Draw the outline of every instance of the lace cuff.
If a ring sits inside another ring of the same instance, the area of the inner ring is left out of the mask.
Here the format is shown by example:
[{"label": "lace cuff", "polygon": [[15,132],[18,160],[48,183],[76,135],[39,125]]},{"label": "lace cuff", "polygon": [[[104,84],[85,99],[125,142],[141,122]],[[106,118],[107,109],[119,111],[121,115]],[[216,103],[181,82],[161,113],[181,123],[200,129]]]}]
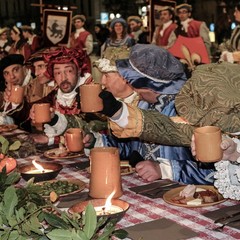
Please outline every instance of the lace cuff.
[{"label": "lace cuff", "polygon": [[54,113],[58,115],[58,120],[55,125],[52,126],[48,124],[44,124],[44,130],[45,134],[49,137],[50,140],[53,137],[61,135],[65,130],[67,126],[67,120],[64,115],[58,112],[56,112]]},{"label": "lace cuff", "polygon": [[227,160],[223,160],[216,163],[215,164],[216,171],[214,175],[215,180],[214,184],[218,189],[218,191],[222,194],[224,198],[228,198],[238,200],[240,200],[240,164],[234,162],[234,163]]}]

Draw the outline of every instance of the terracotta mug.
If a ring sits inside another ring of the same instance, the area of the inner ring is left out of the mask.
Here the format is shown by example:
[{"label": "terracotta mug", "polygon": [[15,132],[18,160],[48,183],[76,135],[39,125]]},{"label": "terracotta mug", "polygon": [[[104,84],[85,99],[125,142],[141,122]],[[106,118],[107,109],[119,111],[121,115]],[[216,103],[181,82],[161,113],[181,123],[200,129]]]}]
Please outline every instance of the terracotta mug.
[{"label": "terracotta mug", "polygon": [[91,173],[90,178],[90,182],[89,195],[93,198],[106,198],[115,191],[113,198],[117,198],[121,197],[123,193],[122,191],[121,178],[120,165],[120,161],[119,152],[117,148],[111,147],[97,147],[90,150],[90,171]]},{"label": "terracotta mug", "polygon": [[103,103],[101,97],[100,99],[99,95],[102,90],[102,86],[101,85],[97,83],[92,83],[94,84],[85,84],[80,86],[80,91],[81,107],[81,111],[84,112],[97,112],[102,111],[103,107]]},{"label": "terracotta mug", "polygon": [[83,147],[83,137],[82,130],[79,128],[69,128],[65,133],[65,143],[67,147],[70,152],[78,152],[82,151]]},{"label": "terracotta mug", "polygon": [[203,126],[205,127],[200,127],[195,129],[194,132],[195,139],[196,157],[199,161],[204,162],[216,162],[221,160],[223,156],[223,151],[220,146],[222,140],[222,136],[221,129],[217,127],[213,126]]},{"label": "terracotta mug", "polygon": [[9,96],[9,101],[13,103],[19,104],[23,102],[24,94],[24,87],[23,87],[16,85],[12,85],[11,89],[10,98]]},{"label": "terracotta mug", "polygon": [[51,121],[51,119],[50,104],[48,103],[37,103],[39,104],[34,104],[35,121],[37,123],[46,123]]}]

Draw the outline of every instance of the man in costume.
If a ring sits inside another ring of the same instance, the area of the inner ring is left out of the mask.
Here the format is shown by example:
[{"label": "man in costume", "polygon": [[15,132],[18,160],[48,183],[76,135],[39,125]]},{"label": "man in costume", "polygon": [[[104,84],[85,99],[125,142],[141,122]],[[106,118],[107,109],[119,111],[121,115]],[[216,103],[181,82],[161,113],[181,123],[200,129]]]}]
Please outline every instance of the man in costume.
[{"label": "man in costume", "polygon": [[210,47],[211,49],[211,44],[209,36],[209,30],[205,22],[201,21],[193,20],[195,19],[191,18],[192,6],[188,4],[185,3],[180,5],[176,6],[176,13],[179,18],[179,25],[171,36],[171,41],[175,42],[177,38],[179,35],[190,38],[201,37],[206,47],[209,56],[211,56]]},{"label": "man in costume", "polygon": [[8,40],[8,35],[9,29],[6,27],[2,28],[0,28],[0,59],[4,58],[3,57],[7,56],[9,51],[11,47],[11,43],[9,39]]},{"label": "man in costume", "polygon": [[86,21],[86,17],[83,15],[76,15],[72,18],[72,22],[75,27],[76,30],[70,34],[70,42],[69,47],[72,48],[77,48],[85,50],[87,52],[87,56],[86,59],[89,69],[90,72],[91,70],[91,62],[89,57],[88,56],[92,53],[93,49],[93,37],[91,33],[87,31],[84,27],[84,25]]},{"label": "man in costume", "polygon": [[164,48],[167,49],[173,45],[174,43],[170,37],[177,27],[177,25],[174,21],[174,8],[173,8],[170,6],[165,6],[160,9],[160,18],[162,25],[158,26],[156,26],[153,36],[152,40],[152,44],[155,44]]},{"label": "man in costume", "polygon": [[[20,111],[19,104],[9,102],[10,93],[13,86],[17,85],[25,87],[24,97],[28,100],[32,93],[28,87],[32,80],[31,71],[31,70],[27,68],[24,64],[24,59],[23,55],[19,54],[10,54],[2,59],[0,62],[0,76],[2,76],[2,79],[5,83],[6,87],[4,91],[4,98],[2,103],[1,104],[1,121],[6,123],[12,118],[8,118],[10,117],[16,112]],[[16,118],[16,120],[13,116],[16,124],[20,126],[21,122],[20,119]],[[8,123],[12,123],[12,119],[11,121]]]},{"label": "man in costume", "polygon": [[34,33],[32,27],[27,25],[23,25],[21,28],[22,30],[23,36],[27,41],[27,42],[29,45],[31,49],[31,54],[35,53],[38,50],[42,47],[41,38],[35,34]]},{"label": "man in costume", "polygon": [[[111,118],[110,125],[114,135],[120,138],[138,137],[143,140],[166,145],[181,146],[190,146],[191,138],[195,127],[210,125],[219,126],[223,132],[239,134],[240,124],[240,99],[239,95],[240,73],[240,66],[236,64],[224,63],[219,64],[207,64],[198,66],[194,71],[192,77],[185,84],[175,98],[175,107],[180,117],[169,117],[157,112],[143,110],[121,102],[114,102],[114,98],[104,100],[105,109],[110,105],[113,110],[111,114],[106,114]],[[173,176],[175,171],[172,172]]]},{"label": "man in costume", "polygon": [[138,16],[129,16],[127,20],[130,30],[130,34],[133,38],[135,41],[135,43],[147,43],[146,35],[144,31],[143,33],[143,26],[142,19]]},{"label": "man in costume", "polygon": [[[41,143],[46,143],[51,144],[59,142],[59,132],[62,132],[62,125],[55,126],[56,122],[63,115],[74,115],[79,114],[81,115],[81,119],[85,119],[87,122],[88,116],[81,113],[80,103],[79,86],[83,84],[87,84],[92,82],[92,77],[88,70],[86,62],[86,58],[87,56],[85,51],[78,49],[71,49],[63,47],[59,49],[53,50],[52,49],[49,53],[43,54],[44,61],[48,63],[47,67],[47,71],[51,78],[53,78],[56,83],[57,87],[45,97],[34,103],[42,102],[49,103],[54,110],[55,116],[50,123],[44,125],[44,134],[34,136],[35,141]],[[34,123],[34,108],[32,108],[30,116]],[[54,130],[54,126],[56,127]]]},{"label": "man in costume", "polygon": [[29,102],[34,102],[39,100],[48,95],[56,86],[56,84],[54,80],[48,75],[47,70],[47,63],[45,63],[43,58],[43,54],[48,52],[51,50],[47,49],[45,49],[37,52],[30,57],[27,64],[28,64],[33,67],[34,74],[36,77],[31,82],[29,86],[31,94],[29,98]]}]

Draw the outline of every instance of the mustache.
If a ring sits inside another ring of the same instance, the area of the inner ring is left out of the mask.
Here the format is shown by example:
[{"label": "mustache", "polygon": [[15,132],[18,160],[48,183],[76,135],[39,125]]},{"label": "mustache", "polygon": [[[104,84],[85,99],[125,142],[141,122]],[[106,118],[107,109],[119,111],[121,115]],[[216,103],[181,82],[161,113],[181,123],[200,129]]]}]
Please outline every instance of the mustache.
[{"label": "mustache", "polygon": [[65,85],[63,84],[67,84],[71,85],[71,83],[67,80],[63,80],[65,81],[61,82],[60,86]]}]

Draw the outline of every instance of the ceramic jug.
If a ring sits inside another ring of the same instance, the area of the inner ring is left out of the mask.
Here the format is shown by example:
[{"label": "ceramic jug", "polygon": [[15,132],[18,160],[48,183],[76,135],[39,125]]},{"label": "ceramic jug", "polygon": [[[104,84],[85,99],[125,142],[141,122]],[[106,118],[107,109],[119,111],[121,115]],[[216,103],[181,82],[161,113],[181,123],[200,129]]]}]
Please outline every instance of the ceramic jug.
[{"label": "ceramic jug", "polygon": [[115,192],[112,198],[118,198],[122,196],[121,174],[120,169],[120,161],[119,152],[117,148],[111,147],[98,147],[91,149],[90,156],[90,182],[89,195],[93,198],[107,198],[114,190]]}]

